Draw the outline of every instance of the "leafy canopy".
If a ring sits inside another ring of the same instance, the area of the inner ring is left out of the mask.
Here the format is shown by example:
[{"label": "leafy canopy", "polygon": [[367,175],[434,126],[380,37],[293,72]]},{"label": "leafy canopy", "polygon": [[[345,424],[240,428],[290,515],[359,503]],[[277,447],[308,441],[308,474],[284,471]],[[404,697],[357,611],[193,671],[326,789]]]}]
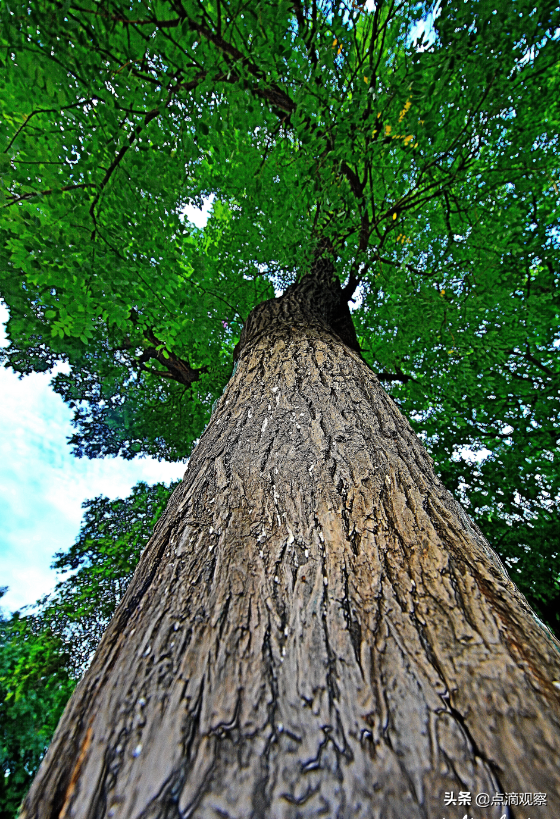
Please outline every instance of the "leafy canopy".
[{"label": "leafy canopy", "polygon": [[[558,598],[558,466],[559,362],[558,260],[560,12],[551,0],[448,0],[430,18],[430,4],[405,0],[370,2],[194,0],[40,0],[30,3],[11,0],[0,7],[1,88],[0,163],[2,294],[10,309],[8,364],[21,373],[68,364],[53,386],[75,410],[74,452],[88,456],[149,454],[173,460],[188,456],[231,372],[231,354],[250,308],[304,274],[320,241],[335,248],[338,274],[356,294],[354,318],[364,355],[423,436],[447,485],[462,498],[517,575],[531,576],[532,592],[546,606]],[[183,216],[187,203],[199,204],[213,196],[212,217],[200,231]]]}]

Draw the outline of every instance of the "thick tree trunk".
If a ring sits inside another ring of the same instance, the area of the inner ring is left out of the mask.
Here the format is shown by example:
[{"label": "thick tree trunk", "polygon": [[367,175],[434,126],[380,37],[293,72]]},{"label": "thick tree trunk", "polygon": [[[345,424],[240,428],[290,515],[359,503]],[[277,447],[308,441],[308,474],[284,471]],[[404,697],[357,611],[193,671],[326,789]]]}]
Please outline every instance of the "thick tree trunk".
[{"label": "thick tree trunk", "polygon": [[[359,356],[347,308],[327,272],[307,279],[252,313],[240,343],[238,366],[202,438],[89,669],[70,702],[24,807],[26,819],[136,819],[223,818],[452,819],[457,817],[547,819],[560,816],[560,656],[558,644],[538,622],[475,526],[434,475],[431,460],[408,424]],[[445,806],[445,792],[472,794],[547,793],[547,807]]]}]

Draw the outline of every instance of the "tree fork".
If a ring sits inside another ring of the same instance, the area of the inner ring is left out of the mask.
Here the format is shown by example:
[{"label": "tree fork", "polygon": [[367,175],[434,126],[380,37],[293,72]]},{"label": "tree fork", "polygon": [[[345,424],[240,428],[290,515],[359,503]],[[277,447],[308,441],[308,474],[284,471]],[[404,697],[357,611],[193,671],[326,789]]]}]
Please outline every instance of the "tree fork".
[{"label": "tree fork", "polygon": [[[560,654],[558,644],[538,621],[475,525],[434,474],[431,460],[408,423],[361,358],[347,305],[326,261],[279,297],[257,307],[248,319],[236,352],[238,365],[147,548],[90,667],[74,693],[26,801],[22,816],[28,819],[260,817],[290,819],[324,816],[342,819],[440,819],[466,813],[476,819],[548,819],[559,814]],[[476,793],[545,792],[547,807],[443,807],[447,791]]]}]

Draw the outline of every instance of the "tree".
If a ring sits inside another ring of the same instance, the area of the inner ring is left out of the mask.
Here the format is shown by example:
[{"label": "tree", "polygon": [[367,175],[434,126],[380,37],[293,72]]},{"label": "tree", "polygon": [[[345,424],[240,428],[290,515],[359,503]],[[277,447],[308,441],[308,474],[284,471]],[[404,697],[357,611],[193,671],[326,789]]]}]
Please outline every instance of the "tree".
[{"label": "tree", "polygon": [[69,658],[68,667],[74,678],[79,678],[87,666],[133,574],[145,546],[176,485],[167,486],[161,483],[149,486],[141,482],[133,488],[130,497],[110,500],[102,496],[84,503],[85,512],[78,538],[69,550],[57,553],[52,568],[65,577],[59,581],[54,592],[38,603],[41,621],[62,640]]},{"label": "tree", "polygon": [[[53,385],[76,410],[73,442],[77,455],[149,454],[181,459],[204,433],[86,675],[73,696],[26,803],[25,815],[219,816],[441,816],[445,791],[547,791],[549,806],[530,809],[543,817],[559,805],[557,752],[559,661],[557,645],[528,608],[479,531],[443,486],[397,402],[430,448],[442,476],[511,559],[528,553],[534,595],[545,607],[558,593],[558,553],[539,545],[558,523],[557,178],[559,12],[554,3],[443,3],[428,40],[414,37],[429,8],[419,3],[358,3],[86,2],[14,4],[1,9],[6,36],[4,189],[5,299],[10,308],[8,363],[21,373],[67,362]],[[195,230],[182,216],[186,204],[214,196],[212,216],[204,232]]]},{"label": "tree", "polygon": [[0,816],[4,819],[13,819],[21,802],[27,791],[74,685],[66,667],[66,658],[61,641],[49,628],[38,629],[34,618],[24,617],[17,613],[9,619],[1,618],[0,624]]},{"label": "tree", "polygon": [[84,503],[85,513],[78,539],[68,551],[58,553],[52,567],[67,577],[59,581],[54,592],[38,602],[32,611],[16,612],[8,619],[0,619],[0,762],[3,770],[0,785],[0,818],[14,819],[53,734],[66,703],[90,659],[133,574],[141,553],[175,485],[157,484],[151,487],[139,482],[128,498],[111,500],[99,497]]}]

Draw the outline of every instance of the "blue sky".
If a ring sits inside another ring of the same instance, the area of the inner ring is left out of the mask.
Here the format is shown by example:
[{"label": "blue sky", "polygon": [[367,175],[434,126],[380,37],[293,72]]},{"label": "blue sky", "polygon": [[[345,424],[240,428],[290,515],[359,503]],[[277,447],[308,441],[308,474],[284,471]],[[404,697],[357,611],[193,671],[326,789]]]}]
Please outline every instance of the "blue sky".
[{"label": "blue sky", "polygon": [[[50,374],[33,374],[21,380],[12,372],[2,368],[0,375],[0,586],[9,586],[9,591],[2,600],[4,610],[10,611],[32,603],[52,589],[57,576],[49,567],[55,552],[70,547],[78,533],[82,516],[82,501],[102,494],[112,498],[126,496],[137,481],[142,480],[152,483],[162,480],[168,482],[183,476],[185,465],[160,463],[151,459],[128,461],[118,458],[93,460],[77,459],[72,456],[66,440],[71,433],[71,411],[49,386]],[[8,311],[3,305],[0,309],[0,319],[4,324]]]},{"label": "blue sky", "polygon": [[[184,474],[185,464],[162,463],[146,458],[129,461],[117,458],[91,460],[73,458],[66,439],[72,432],[71,422],[72,412],[48,385],[53,374],[33,374],[20,380],[12,371],[0,367],[0,586],[10,587],[0,604],[6,613],[32,603],[52,589],[56,581],[56,573],[49,568],[55,552],[69,548],[78,534],[82,516],[82,502],[97,496],[125,497],[139,480],[151,483],[178,479]],[[189,207],[185,211],[186,217],[201,228],[206,223],[210,202],[202,212]],[[5,344],[4,324],[8,316],[7,308],[0,303],[0,345]]]}]

